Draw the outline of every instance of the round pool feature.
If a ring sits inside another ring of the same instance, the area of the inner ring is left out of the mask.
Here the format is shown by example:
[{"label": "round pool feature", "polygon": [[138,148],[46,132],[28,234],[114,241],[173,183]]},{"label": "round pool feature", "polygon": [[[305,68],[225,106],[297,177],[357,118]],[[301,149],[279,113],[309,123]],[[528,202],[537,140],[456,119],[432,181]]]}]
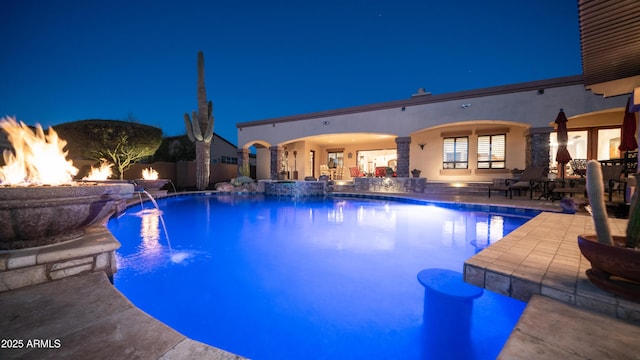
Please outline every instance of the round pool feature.
[{"label": "round pool feature", "polygon": [[431,268],[420,271],[417,276],[419,283],[425,287],[423,313],[423,330],[429,353],[428,358],[438,359],[447,358],[466,359],[472,357],[471,330],[472,313],[474,300],[483,295],[483,289],[464,282],[462,277],[462,273],[446,269]]}]

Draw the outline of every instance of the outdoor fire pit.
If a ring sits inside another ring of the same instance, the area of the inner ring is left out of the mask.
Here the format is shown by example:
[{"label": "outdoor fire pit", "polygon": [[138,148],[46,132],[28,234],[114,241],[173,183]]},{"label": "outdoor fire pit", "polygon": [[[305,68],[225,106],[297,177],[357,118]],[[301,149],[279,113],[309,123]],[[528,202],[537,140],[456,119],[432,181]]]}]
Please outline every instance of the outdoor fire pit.
[{"label": "outdoor fire pit", "polygon": [[141,179],[137,179],[133,181],[135,182],[135,184],[140,186],[145,190],[149,192],[153,192],[158,191],[162,188],[167,184],[169,183],[169,179],[157,179],[153,180]]},{"label": "outdoor fire pit", "polygon": [[121,183],[106,184],[102,183],[84,183],[80,184],[53,186],[29,186],[25,187],[11,186],[0,186],[0,245],[0,250],[12,250],[53,244],[78,238],[83,235],[83,229],[104,220],[125,203],[133,194],[134,188],[133,184]]},{"label": "outdoor fire pit", "polygon": [[79,183],[71,180],[78,171],[66,157],[65,147],[66,141],[58,138],[57,133],[51,128],[47,135],[38,124],[34,132],[26,125],[11,118],[2,118],[0,122],[0,128],[6,132],[12,149],[3,151],[4,166],[0,167],[0,250],[11,250],[49,245],[81,237],[86,227],[103,220],[133,195],[134,185],[126,183]]}]

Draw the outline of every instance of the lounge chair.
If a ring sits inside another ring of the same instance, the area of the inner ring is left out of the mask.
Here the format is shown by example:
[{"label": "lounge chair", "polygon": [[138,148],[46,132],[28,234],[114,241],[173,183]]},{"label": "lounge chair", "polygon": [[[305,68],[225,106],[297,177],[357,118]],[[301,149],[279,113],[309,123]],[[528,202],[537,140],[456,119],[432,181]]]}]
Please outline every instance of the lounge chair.
[{"label": "lounge chair", "polygon": [[514,190],[518,192],[519,196],[521,194],[521,190],[530,191],[530,199],[534,198],[533,197],[533,190],[540,185],[540,180],[546,177],[547,167],[527,167],[522,174],[519,179],[515,182],[511,181],[508,185],[509,198],[511,199],[513,195]]},{"label": "lounge chair", "polygon": [[493,183],[489,185],[488,190],[488,196],[490,199],[491,195],[491,191],[500,191],[504,192],[504,195],[506,198],[509,192],[509,183],[511,182],[515,182],[514,179],[493,179]]}]

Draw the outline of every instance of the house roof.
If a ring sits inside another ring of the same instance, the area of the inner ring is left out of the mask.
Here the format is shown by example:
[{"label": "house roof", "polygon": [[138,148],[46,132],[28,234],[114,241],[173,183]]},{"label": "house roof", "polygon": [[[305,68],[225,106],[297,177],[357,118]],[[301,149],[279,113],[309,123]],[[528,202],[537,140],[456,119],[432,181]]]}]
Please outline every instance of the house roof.
[{"label": "house roof", "polygon": [[301,114],[267,119],[254,121],[237,123],[236,126],[240,129],[245,127],[258,126],[266,124],[279,123],[350,114],[410,106],[466,99],[528,91],[544,90],[550,88],[584,84],[583,79],[581,75],[565,77],[492,87],[436,95],[426,94],[405,99],[351,107],[324,111]]},{"label": "house roof", "polygon": [[[213,137],[215,142],[215,139],[219,139],[225,143],[232,147],[237,148],[237,145],[228,140],[214,132]],[[169,136],[163,137],[168,140],[172,140],[188,136],[185,134],[183,134],[181,135]]]},{"label": "house roof", "polygon": [[640,86],[640,3],[636,0],[578,0],[578,7],[583,73],[585,86],[595,93],[607,96],[613,96],[631,93],[635,87]]}]

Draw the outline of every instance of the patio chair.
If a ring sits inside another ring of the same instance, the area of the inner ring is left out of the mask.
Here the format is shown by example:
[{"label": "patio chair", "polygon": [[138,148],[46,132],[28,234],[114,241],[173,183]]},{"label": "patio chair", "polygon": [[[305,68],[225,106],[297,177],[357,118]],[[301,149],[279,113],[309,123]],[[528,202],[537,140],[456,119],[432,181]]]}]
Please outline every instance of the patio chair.
[{"label": "patio chair", "polygon": [[383,166],[381,167],[376,167],[375,170],[375,177],[385,177],[386,175],[386,168],[388,167]]},{"label": "patio chair", "polygon": [[533,197],[533,190],[540,185],[539,181],[546,177],[547,168],[543,166],[539,167],[527,167],[522,174],[519,179],[515,182],[510,182],[508,185],[509,198],[511,199],[513,195],[513,190],[518,191],[518,194],[521,195],[521,190],[530,191],[530,199],[534,198]]},{"label": "patio chair", "polygon": [[344,168],[343,166],[338,166],[335,171],[335,180],[342,180],[343,176]]},{"label": "patio chair", "polygon": [[365,175],[360,171],[359,167],[351,167],[349,168],[350,172],[350,176],[353,178],[358,177],[364,177]]},{"label": "patio chair", "polygon": [[624,171],[624,166],[620,164],[601,163],[602,169],[603,182],[605,189],[605,193],[608,193],[608,198],[609,202],[612,202],[614,193],[621,193],[623,197],[623,201],[626,202],[626,191],[627,183],[626,178],[623,177]]},{"label": "patio chair", "polygon": [[551,191],[550,195],[552,202],[558,199],[562,199],[567,193],[571,197],[573,197],[573,194],[582,194],[586,196],[586,180],[583,178],[578,179],[573,177],[572,179],[558,180],[562,185],[558,187],[554,187]]},{"label": "patio chair", "polygon": [[586,159],[572,159],[569,163],[572,170],[573,175],[578,175],[576,176],[584,177],[586,174],[586,165],[588,160]]},{"label": "patio chair", "polygon": [[624,172],[626,177],[629,177],[629,174],[632,174],[637,172],[638,160],[638,152],[637,150],[635,151],[627,151],[624,156],[623,160]]}]

